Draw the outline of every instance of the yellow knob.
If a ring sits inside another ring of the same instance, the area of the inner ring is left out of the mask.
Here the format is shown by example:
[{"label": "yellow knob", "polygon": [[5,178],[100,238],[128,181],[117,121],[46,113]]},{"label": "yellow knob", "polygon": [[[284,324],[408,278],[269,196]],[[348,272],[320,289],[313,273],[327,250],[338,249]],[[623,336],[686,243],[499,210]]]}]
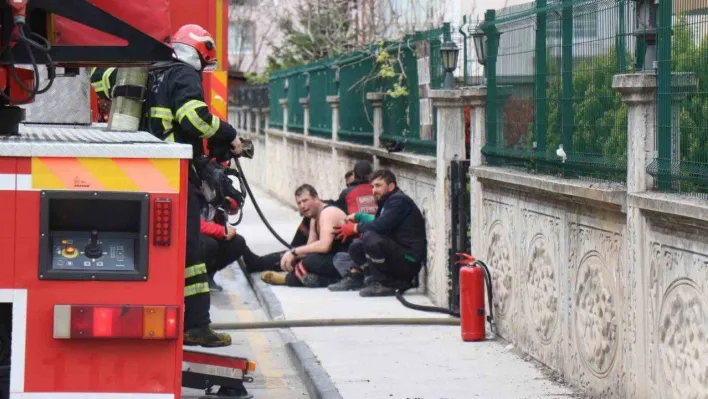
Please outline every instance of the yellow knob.
[{"label": "yellow knob", "polygon": [[78,256],[78,252],[74,246],[72,245],[67,245],[62,251],[62,255],[67,258],[74,258]]}]

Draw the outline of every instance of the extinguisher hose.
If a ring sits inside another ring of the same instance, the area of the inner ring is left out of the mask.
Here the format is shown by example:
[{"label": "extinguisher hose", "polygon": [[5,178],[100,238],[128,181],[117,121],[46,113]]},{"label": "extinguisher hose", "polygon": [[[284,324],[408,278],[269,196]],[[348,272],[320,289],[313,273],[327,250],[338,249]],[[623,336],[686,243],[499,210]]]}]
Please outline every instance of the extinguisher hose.
[{"label": "extinguisher hose", "polygon": [[[409,302],[403,296],[407,290],[413,287],[409,287],[409,288],[397,290],[396,297],[402,305],[411,309],[428,312],[432,312],[446,314],[455,317],[460,318],[460,313],[446,308],[420,305]],[[489,311],[489,316],[487,316],[487,320],[490,324],[493,332],[495,331],[495,326],[493,312],[493,292],[492,288],[491,275],[486,264],[480,260],[476,260],[471,266],[475,266],[480,267],[483,271],[487,292],[488,299],[487,300]]]},{"label": "extinguisher hose", "polygon": [[428,312],[440,313],[449,315],[455,317],[459,318],[461,313],[452,311],[446,308],[429,306],[415,304],[410,302],[406,300],[403,296],[407,290],[413,288],[411,287],[404,289],[400,289],[396,291],[396,298],[406,307],[416,310]]},{"label": "extinguisher hose", "polygon": [[474,264],[478,265],[483,269],[484,273],[485,281],[487,290],[488,298],[489,315],[486,320],[490,323],[493,333],[495,330],[495,325],[493,313],[493,293],[492,286],[491,275],[487,266],[485,263],[477,259]]}]

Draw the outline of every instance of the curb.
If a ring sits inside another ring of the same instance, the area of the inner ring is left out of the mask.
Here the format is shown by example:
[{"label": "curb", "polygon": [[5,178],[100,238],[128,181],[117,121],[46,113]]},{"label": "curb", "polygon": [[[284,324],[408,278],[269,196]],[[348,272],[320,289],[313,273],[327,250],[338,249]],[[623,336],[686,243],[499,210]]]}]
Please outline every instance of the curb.
[{"label": "curb", "polygon": [[300,341],[286,343],[286,347],[288,355],[293,362],[305,384],[307,390],[313,398],[330,399],[342,399],[342,397],[332,382],[329,376],[321,366],[309,347],[305,342]]},{"label": "curb", "polygon": [[[287,328],[278,330],[284,342],[288,356],[293,363],[310,396],[316,399],[343,399],[328,375],[306,342],[298,340],[291,330]],[[274,320],[285,320],[281,304],[269,286],[259,280],[254,279],[252,274],[247,272],[243,262],[240,258],[238,263],[248,282],[269,319]]]}]

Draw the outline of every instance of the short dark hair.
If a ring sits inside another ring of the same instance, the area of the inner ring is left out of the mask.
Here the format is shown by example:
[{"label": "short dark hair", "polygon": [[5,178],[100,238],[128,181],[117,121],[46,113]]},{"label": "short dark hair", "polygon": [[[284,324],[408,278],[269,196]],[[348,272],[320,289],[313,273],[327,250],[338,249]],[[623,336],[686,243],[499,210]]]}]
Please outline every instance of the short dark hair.
[{"label": "short dark hair", "polygon": [[354,175],[354,171],[350,171],[352,170],[345,172],[345,179],[347,179],[353,176]]},{"label": "short dark hair", "polygon": [[371,181],[373,181],[377,179],[382,179],[386,184],[390,184],[392,183],[396,185],[397,187],[397,182],[396,177],[391,171],[384,169],[382,170],[376,170],[371,177]]},{"label": "short dark hair", "polygon": [[314,197],[318,197],[318,194],[316,190],[312,185],[308,184],[304,184],[300,186],[295,190],[295,197],[303,195],[306,192],[310,194],[310,196]]},{"label": "short dark hair", "polygon": [[367,180],[371,174],[373,170],[370,162],[366,160],[361,160],[356,163],[353,170],[355,177],[360,180]]}]

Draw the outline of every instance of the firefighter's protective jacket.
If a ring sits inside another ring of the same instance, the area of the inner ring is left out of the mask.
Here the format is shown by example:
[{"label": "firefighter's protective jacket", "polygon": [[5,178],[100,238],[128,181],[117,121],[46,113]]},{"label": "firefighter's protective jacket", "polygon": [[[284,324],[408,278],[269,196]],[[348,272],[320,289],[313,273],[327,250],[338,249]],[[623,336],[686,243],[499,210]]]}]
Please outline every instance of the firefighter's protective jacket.
[{"label": "firefighter's protective jacket", "polygon": [[[179,62],[169,62],[151,66],[147,87],[148,89],[140,128],[151,133],[160,139],[192,145],[195,159],[203,155],[202,139],[208,139],[212,144],[228,146],[236,137],[237,132],[230,124],[211,114],[204,99],[201,75],[189,65]],[[97,95],[110,100],[115,84],[117,68],[92,68],[90,75],[91,83]]]}]

